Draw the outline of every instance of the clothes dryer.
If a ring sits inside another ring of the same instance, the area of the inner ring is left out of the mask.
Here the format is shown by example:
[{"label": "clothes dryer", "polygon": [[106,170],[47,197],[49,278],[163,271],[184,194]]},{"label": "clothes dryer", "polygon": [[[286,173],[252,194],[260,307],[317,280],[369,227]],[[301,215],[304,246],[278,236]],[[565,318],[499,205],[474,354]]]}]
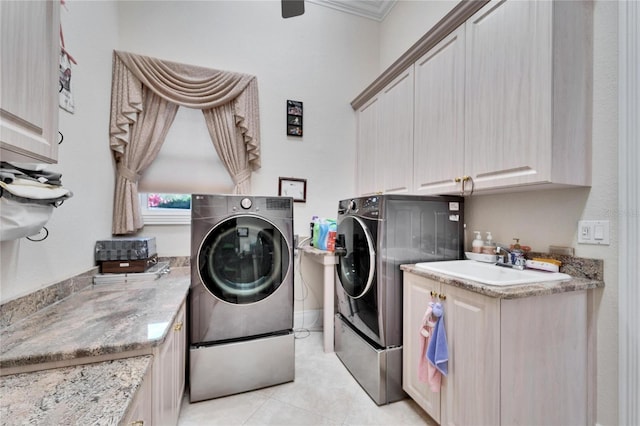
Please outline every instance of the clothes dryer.
[{"label": "clothes dryer", "polygon": [[190,361],[190,398],[192,402],[233,394],[294,380],[293,290],[293,199],[288,197],[266,197],[193,194],[192,199],[191,244],[191,283],[189,299]]},{"label": "clothes dryer", "polygon": [[402,273],[399,265],[421,262],[462,259],[464,254],[463,241],[464,235],[463,198],[454,196],[414,196],[392,194],[341,200],[338,207],[336,253],[338,257],[336,288],[338,312],[335,318],[335,350],[338,357],[370,396],[379,405],[405,398],[402,388]]}]

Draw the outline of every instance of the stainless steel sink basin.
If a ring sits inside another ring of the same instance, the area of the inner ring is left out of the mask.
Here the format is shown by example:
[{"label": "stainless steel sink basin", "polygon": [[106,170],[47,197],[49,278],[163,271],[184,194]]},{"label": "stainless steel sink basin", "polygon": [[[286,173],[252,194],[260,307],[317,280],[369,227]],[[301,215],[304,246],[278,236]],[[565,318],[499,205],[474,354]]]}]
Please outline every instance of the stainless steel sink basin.
[{"label": "stainless steel sink basin", "polygon": [[416,268],[428,271],[435,272],[494,286],[506,286],[540,282],[557,281],[566,281],[572,279],[569,275],[557,272],[549,272],[529,270],[520,270],[498,266],[488,263],[483,263],[471,260],[456,260],[454,261],[445,261],[416,263]]}]

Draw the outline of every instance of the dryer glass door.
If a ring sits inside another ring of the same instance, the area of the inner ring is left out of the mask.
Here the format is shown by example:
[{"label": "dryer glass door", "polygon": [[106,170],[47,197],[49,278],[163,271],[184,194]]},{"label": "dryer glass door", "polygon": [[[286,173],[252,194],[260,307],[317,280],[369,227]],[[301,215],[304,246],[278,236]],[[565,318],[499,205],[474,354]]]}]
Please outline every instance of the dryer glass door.
[{"label": "dryer glass door", "polygon": [[348,295],[353,298],[361,298],[368,292],[374,280],[375,270],[375,250],[372,237],[365,224],[361,219],[353,216],[346,216],[338,225],[337,233],[344,242],[345,255],[339,257],[338,270],[339,279],[343,288]]},{"label": "dryer glass door", "polygon": [[290,265],[290,251],[285,238],[277,227],[266,219],[253,216],[235,216],[217,224],[203,240],[198,253],[198,269],[202,283],[213,296],[225,302],[236,304],[248,304],[257,302],[266,298],[275,292],[284,280]]}]

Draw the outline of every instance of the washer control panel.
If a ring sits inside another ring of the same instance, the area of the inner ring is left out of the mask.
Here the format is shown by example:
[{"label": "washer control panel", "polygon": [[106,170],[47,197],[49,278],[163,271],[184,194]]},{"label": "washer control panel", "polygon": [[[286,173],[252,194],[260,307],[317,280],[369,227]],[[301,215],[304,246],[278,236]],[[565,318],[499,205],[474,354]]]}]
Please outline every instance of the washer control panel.
[{"label": "washer control panel", "polygon": [[241,207],[244,209],[248,209],[252,207],[252,200],[249,198],[243,198],[240,203]]}]

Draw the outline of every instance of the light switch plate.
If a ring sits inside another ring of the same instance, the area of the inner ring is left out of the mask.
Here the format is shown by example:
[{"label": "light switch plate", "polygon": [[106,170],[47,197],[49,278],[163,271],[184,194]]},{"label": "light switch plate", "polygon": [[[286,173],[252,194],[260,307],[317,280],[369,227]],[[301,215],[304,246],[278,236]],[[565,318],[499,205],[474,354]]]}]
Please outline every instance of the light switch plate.
[{"label": "light switch plate", "polygon": [[585,220],[583,221],[579,221],[578,226],[578,243],[581,244],[610,245],[609,230],[609,220]]}]

